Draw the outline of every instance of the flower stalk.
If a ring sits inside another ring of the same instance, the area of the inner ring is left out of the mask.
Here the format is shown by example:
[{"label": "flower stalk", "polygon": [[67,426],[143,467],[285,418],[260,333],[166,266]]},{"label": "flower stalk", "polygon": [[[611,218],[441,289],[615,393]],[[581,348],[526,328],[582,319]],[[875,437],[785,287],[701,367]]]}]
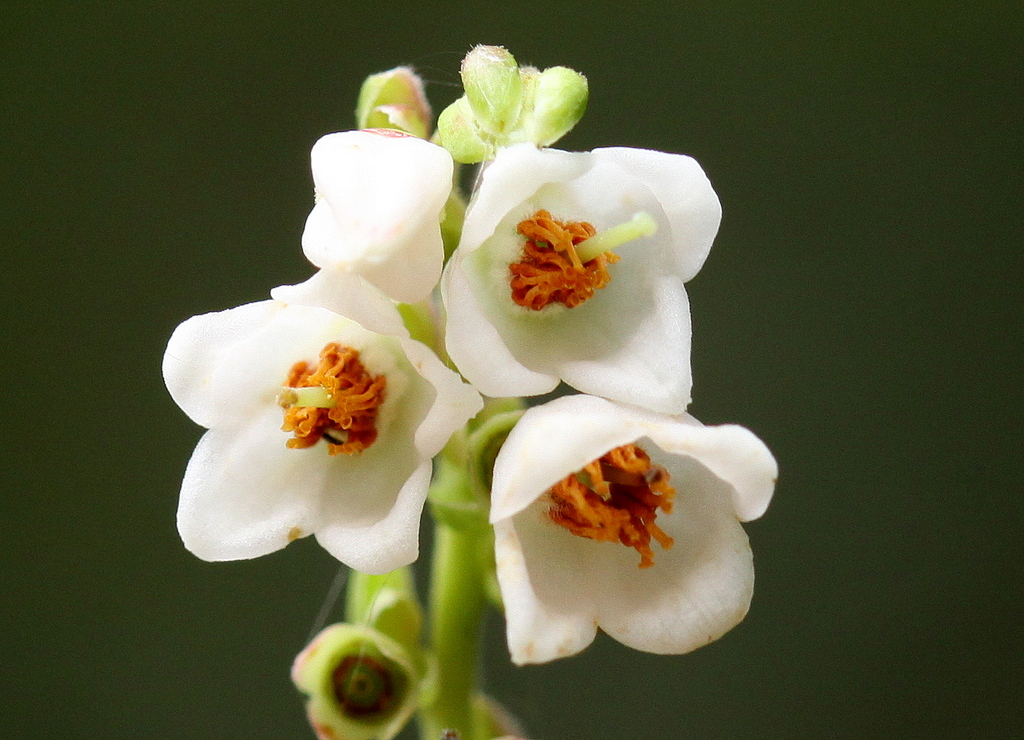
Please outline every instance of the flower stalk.
[{"label": "flower stalk", "polygon": [[[421,740],[436,740],[444,730],[457,730],[464,740],[487,740],[484,727],[479,727],[474,705],[478,693],[478,660],[481,623],[487,600],[481,543],[487,541],[486,512],[474,491],[465,453],[466,444],[458,434],[439,461],[439,471],[430,493],[433,512],[448,511],[435,517],[434,544],[429,603],[430,617],[430,646],[434,663],[433,685],[425,692],[427,698],[419,712]],[[453,511],[463,516],[452,516]]]}]

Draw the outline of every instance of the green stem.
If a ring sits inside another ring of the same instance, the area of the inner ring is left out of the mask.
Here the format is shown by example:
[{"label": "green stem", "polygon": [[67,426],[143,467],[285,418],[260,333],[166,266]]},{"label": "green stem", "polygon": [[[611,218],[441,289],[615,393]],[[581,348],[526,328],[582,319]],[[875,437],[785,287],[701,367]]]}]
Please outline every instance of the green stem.
[{"label": "green stem", "polygon": [[431,638],[435,663],[435,689],[428,706],[421,713],[421,739],[438,740],[445,729],[456,729],[463,740],[474,740],[479,736],[473,722],[473,702],[477,692],[478,673],[477,669],[481,622],[486,602],[483,580],[476,554],[480,537],[474,532],[456,529],[444,524],[437,524],[435,532],[433,570],[430,605],[431,615]]},{"label": "green stem", "polygon": [[481,740],[487,729],[475,726],[473,705],[478,692],[478,659],[481,625],[486,603],[484,560],[479,555],[489,542],[489,530],[486,520],[486,505],[481,502],[471,478],[464,435],[456,434],[439,458],[437,473],[430,496],[435,525],[430,591],[430,638],[434,667],[433,684],[420,711],[420,732],[422,740],[439,740],[442,731],[448,729],[458,730],[461,740]]}]

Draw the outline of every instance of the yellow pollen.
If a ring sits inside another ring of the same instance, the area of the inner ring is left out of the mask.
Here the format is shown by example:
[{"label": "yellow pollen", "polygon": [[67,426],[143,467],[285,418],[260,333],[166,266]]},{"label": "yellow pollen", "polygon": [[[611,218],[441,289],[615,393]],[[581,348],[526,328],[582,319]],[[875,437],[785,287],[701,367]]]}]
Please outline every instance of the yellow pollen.
[{"label": "yellow pollen", "polygon": [[526,240],[520,260],[509,265],[512,300],[517,304],[537,311],[555,302],[572,309],[593,296],[596,290],[605,287],[611,279],[606,266],[619,260],[619,256],[609,250],[585,261],[580,259],[575,247],[597,233],[595,228],[587,222],[563,222],[554,220],[548,211],[540,210],[531,217],[520,222],[516,229]]},{"label": "yellow pollen", "polygon": [[330,407],[298,405],[294,399],[302,399],[302,392],[280,394],[280,402],[286,406],[282,430],[295,435],[285,443],[290,448],[297,449],[311,447],[323,438],[327,441],[329,454],[355,454],[367,448],[377,439],[375,423],[378,409],[384,399],[386,380],[384,376],[372,377],[360,362],[358,350],[330,342],[321,351],[318,364],[312,369],[305,361],[296,363],[291,369],[285,383],[286,389],[320,388],[331,399]]},{"label": "yellow pollen", "polygon": [[655,524],[658,509],[665,513],[671,512],[675,491],[665,468],[653,463],[643,448],[630,444],[616,448],[555,484],[548,492],[552,504],[547,513],[551,520],[578,536],[601,542],[617,542],[637,550],[641,557],[639,568],[647,568],[655,565],[651,543],[652,537],[666,550],[673,546],[673,540]]}]

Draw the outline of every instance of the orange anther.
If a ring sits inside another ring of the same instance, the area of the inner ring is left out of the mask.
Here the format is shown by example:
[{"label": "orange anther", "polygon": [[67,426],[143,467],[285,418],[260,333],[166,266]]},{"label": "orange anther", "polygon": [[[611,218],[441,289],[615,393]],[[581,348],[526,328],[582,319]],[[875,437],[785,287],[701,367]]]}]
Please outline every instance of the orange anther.
[{"label": "orange anther", "polygon": [[639,568],[654,566],[653,551],[650,544],[652,537],[666,550],[672,547],[674,541],[655,524],[658,510],[670,513],[675,492],[666,469],[653,463],[642,448],[630,444],[616,448],[555,484],[548,492],[552,504],[547,514],[554,522],[578,536],[602,542],[617,542],[637,550],[641,557]]},{"label": "orange anther", "polygon": [[553,219],[547,210],[539,210],[535,215],[518,223],[517,230],[526,240],[520,260],[509,265],[512,299],[517,304],[537,311],[556,301],[570,308],[577,306],[592,297],[597,289],[605,287],[611,280],[606,265],[618,262],[619,256],[612,252],[605,252],[586,262],[581,261],[574,247],[597,233],[591,224],[584,222],[562,222]]},{"label": "orange anther", "polygon": [[287,387],[296,388],[321,386],[335,403],[331,408],[292,406],[285,409],[283,431],[295,433],[286,443],[289,448],[305,448],[315,445],[322,437],[327,440],[329,454],[355,454],[369,447],[378,438],[375,423],[378,407],[383,403],[386,380],[385,376],[371,377],[360,361],[358,350],[330,342],[321,351],[318,365],[312,371],[307,362],[299,362],[293,366],[285,383]]}]

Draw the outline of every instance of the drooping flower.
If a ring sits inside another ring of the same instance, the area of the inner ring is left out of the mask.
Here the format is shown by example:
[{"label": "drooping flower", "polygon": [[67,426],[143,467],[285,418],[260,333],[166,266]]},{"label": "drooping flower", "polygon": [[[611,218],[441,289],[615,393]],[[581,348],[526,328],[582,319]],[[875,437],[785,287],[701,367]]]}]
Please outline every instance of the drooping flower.
[{"label": "drooping flower", "polygon": [[540,663],[577,653],[592,642],[598,628],[629,647],[660,654],[682,654],[719,638],[745,616],[754,584],[751,552],[741,523],[762,515],[772,496],[778,468],[769,450],[748,429],[733,425],[705,427],[688,415],[669,417],[584,395],[573,395],[528,410],[506,440],[494,465],[491,518],[495,530],[497,574],[505,606],[508,645],[515,664]]},{"label": "drooping flower", "polygon": [[690,399],[690,324],[688,302],[683,283],[696,275],[708,253],[720,222],[720,203],[701,167],[690,157],[640,149],[608,148],[575,154],[524,144],[502,150],[485,171],[466,216],[461,242],[444,273],[442,292],[448,314],[447,350],[465,377],[484,394],[494,396],[535,395],[553,390],[561,379],[581,391],[667,413],[683,413]]},{"label": "drooping flower", "polygon": [[450,154],[438,145],[395,130],[371,129],[330,134],[321,138],[312,148],[311,161],[317,201],[307,219],[301,245],[308,259],[321,270],[358,275],[397,301],[413,303],[427,297],[440,278],[444,257],[440,224],[441,212],[451,192],[453,164]]},{"label": "drooping flower", "polygon": [[208,428],[188,464],[180,495],[177,527],[188,550],[210,561],[252,558],[280,549],[296,538],[313,534],[330,553],[356,570],[381,574],[412,562],[417,557],[419,520],[431,474],[431,458],[482,405],[478,394],[444,366],[426,346],[405,337],[375,333],[327,309],[268,300],[194,317],[181,324],[171,336],[163,361],[164,379],[173,398],[193,421]]}]

